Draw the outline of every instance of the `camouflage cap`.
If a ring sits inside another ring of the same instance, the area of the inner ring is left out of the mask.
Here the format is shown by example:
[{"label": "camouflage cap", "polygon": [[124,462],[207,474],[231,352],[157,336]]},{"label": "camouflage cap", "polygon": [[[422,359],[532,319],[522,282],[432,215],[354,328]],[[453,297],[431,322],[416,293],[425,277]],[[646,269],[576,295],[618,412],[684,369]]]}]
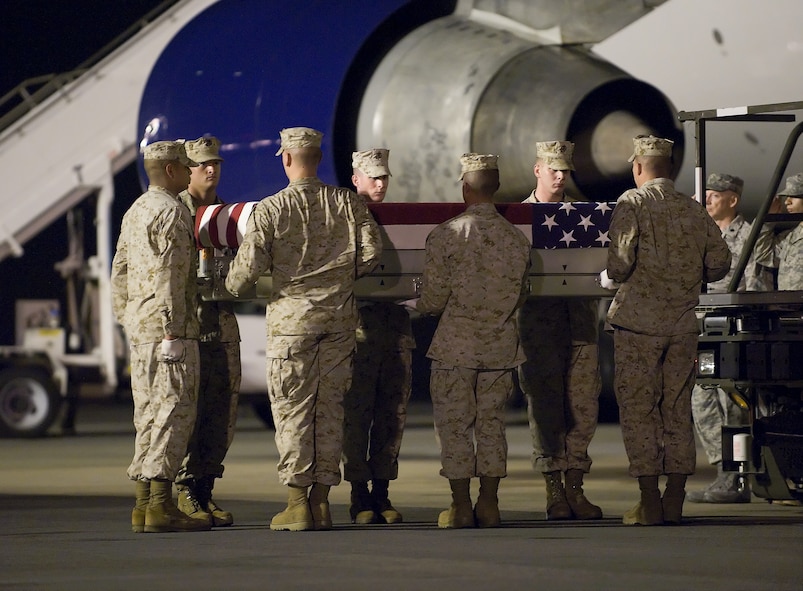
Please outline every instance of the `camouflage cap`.
[{"label": "camouflage cap", "polygon": [[392,176],[389,169],[388,164],[389,150],[382,148],[377,148],[369,150],[352,152],[352,168],[360,170],[369,177],[374,178],[385,176]]},{"label": "camouflage cap", "polygon": [[485,170],[498,170],[497,160],[499,156],[488,154],[466,153],[460,157],[461,169],[461,174],[459,180],[462,181],[464,174],[471,172]]},{"label": "camouflage cap", "polygon": [[737,176],[721,173],[711,173],[708,177],[705,188],[708,190],[719,191],[732,191],[738,195],[741,196],[744,184],[744,180]]},{"label": "camouflage cap", "polygon": [[211,136],[199,138],[185,143],[185,146],[188,157],[200,164],[211,161],[223,161],[219,154],[220,142],[217,138]]},{"label": "camouflage cap", "polygon": [[778,195],[788,197],[799,197],[803,198],[803,173],[799,173],[786,179],[786,185],[783,190],[778,193]]},{"label": "camouflage cap", "polygon": [[546,141],[544,142],[536,142],[536,158],[554,170],[570,170],[574,171],[573,160],[574,143],[567,141]]},{"label": "camouflage cap", "polygon": [[650,135],[648,136],[638,136],[633,138],[634,148],[634,152],[628,160],[628,162],[633,162],[637,156],[650,156],[671,157],[672,153],[672,148],[674,141]]},{"label": "camouflage cap", "polygon": [[160,141],[147,145],[142,151],[144,160],[158,160],[171,161],[175,160],[186,166],[191,167],[198,166],[198,163],[188,158],[183,139],[176,141]]},{"label": "camouflage cap", "polygon": [[286,150],[297,148],[316,147],[320,149],[323,133],[311,128],[303,127],[283,128],[280,133],[281,142],[281,146],[275,155],[277,156],[281,154]]}]

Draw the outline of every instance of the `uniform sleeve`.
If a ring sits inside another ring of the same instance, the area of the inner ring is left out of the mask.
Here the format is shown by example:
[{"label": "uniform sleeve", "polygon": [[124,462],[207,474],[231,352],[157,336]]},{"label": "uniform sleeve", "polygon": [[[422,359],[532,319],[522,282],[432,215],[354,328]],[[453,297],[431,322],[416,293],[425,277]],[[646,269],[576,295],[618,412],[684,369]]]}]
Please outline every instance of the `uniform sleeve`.
[{"label": "uniform sleeve", "polygon": [[111,276],[111,284],[112,306],[114,315],[118,322],[123,325],[128,299],[128,247],[125,235],[125,230],[123,229],[118,240],[116,251],[112,261]]},{"label": "uniform sleeve", "polygon": [[608,250],[607,267],[608,277],[621,284],[629,278],[635,266],[636,256],[639,240],[639,230],[638,221],[632,202],[620,198],[612,214],[609,230],[610,245]]},{"label": "uniform sleeve", "polygon": [[703,282],[710,282],[719,280],[725,277],[729,272],[732,260],[732,256],[727,244],[721,234],[721,231],[711,217],[705,214],[705,219],[707,227],[707,237],[704,261],[704,273]]},{"label": "uniform sleeve", "polygon": [[382,253],[383,245],[379,227],[365,204],[359,198],[353,200],[354,204],[353,210],[356,224],[357,251],[356,262],[356,277],[358,278],[368,273],[375,268],[379,261]]},{"label": "uniform sleeve", "polygon": [[272,264],[271,249],[273,233],[273,223],[264,205],[260,203],[255,208],[247,224],[245,235],[236,255],[231,264],[225,280],[225,286],[227,290],[236,296],[252,287],[260,276],[270,269]]},{"label": "uniform sleeve", "polygon": [[754,247],[753,254],[755,262],[766,267],[777,268],[779,263],[777,240],[774,224],[764,224]]},{"label": "uniform sleeve", "polygon": [[154,283],[156,287],[155,302],[162,319],[163,331],[167,334],[185,338],[184,329],[188,323],[188,314],[195,314],[194,310],[187,310],[187,288],[189,281],[195,279],[190,277],[195,250],[192,231],[188,225],[189,215],[186,210],[182,212],[183,205],[165,211],[162,223],[153,225],[154,235],[150,237],[155,246],[156,259],[153,270]]},{"label": "uniform sleeve", "polygon": [[423,276],[421,296],[416,306],[416,310],[423,314],[441,314],[444,310],[451,294],[451,287],[450,266],[448,262],[448,256],[436,228],[428,237],[426,242],[425,261]]}]

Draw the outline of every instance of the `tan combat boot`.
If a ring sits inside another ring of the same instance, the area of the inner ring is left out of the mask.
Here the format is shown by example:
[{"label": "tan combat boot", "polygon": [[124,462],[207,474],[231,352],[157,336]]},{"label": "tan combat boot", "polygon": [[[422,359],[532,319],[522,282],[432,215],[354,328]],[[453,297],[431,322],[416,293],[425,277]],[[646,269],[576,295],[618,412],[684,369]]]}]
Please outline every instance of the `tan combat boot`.
[{"label": "tan combat boot", "polygon": [[499,527],[501,524],[501,519],[498,504],[498,489],[500,481],[500,477],[480,477],[480,486],[478,499],[474,509],[474,513],[477,526],[483,528]]},{"label": "tan combat boot", "polygon": [[680,524],[682,520],[682,510],[685,497],[686,496],[685,487],[687,476],[682,474],[669,474],[667,478],[667,484],[662,499],[663,522],[667,524],[674,525]]},{"label": "tan combat boot", "polygon": [[312,514],[307,496],[307,487],[288,486],[288,504],[286,509],[273,517],[270,524],[270,529],[277,531],[305,531],[314,529],[314,523]]},{"label": "tan combat boot", "polygon": [[565,474],[565,482],[566,500],[575,518],[581,520],[592,520],[601,519],[603,516],[601,508],[591,503],[586,497],[582,488],[584,475],[583,470],[577,469],[570,469]]},{"label": "tan combat boot", "polygon": [[309,505],[313,520],[313,525],[315,530],[332,530],[332,521],[328,496],[330,489],[330,485],[325,485],[318,483],[312,485],[309,495]]},{"label": "tan combat boot", "polygon": [[176,486],[178,492],[177,499],[177,506],[180,511],[192,518],[205,522],[212,528],[213,523],[213,519],[211,514],[205,510],[196,493],[195,487],[188,484],[180,484]]},{"label": "tan combat boot", "polygon": [[560,471],[543,472],[546,484],[546,493],[547,499],[546,514],[547,520],[569,520],[573,518],[573,514],[566,498],[566,492],[562,483]]},{"label": "tan combat boot", "polygon": [[349,511],[352,523],[361,524],[372,524],[377,522],[377,515],[373,506],[372,496],[369,492],[367,482],[363,481],[354,481],[351,485],[351,503]]},{"label": "tan combat boot", "polygon": [[388,493],[389,481],[380,479],[373,479],[371,495],[373,508],[378,515],[378,521],[387,524],[401,523],[403,520],[401,513],[394,508],[390,502]]},{"label": "tan combat boot", "polygon": [[438,519],[438,527],[455,529],[462,528],[471,528],[475,527],[474,513],[471,502],[470,493],[470,479],[450,479],[450,485],[452,492],[452,503],[450,508],[441,512]]},{"label": "tan combat boot", "polygon": [[214,487],[215,476],[205,476],[197,482],[195,491],[202,508],[212,516],[212,527],[223,527],[233,525],[233,516],[231,512],[224,510],[217,505],[212,497],[212,491]]},{"label": "tan combat boot", "polygon": [[172,482],[165,480],[150,480],[150,496],[145,518],[144,532],[150,533],[209,531],[211,527],[208,521],[189,517],[177,508],[172,499]]},{"label": "tan combat boot", "polygon": [[150,481],[137,480],[135,484],[135,505],[132,511],[131,520],[133,533],[143,533],[145,526],[145,517],[150,496]]},{"label": "tan combat boot", "polygon": [[648,477],[639,477],[639,485],[641,493],[640,501],[630,510],[625,513],[623,517],[623,524],[628,525],[663,525],[663,513],[661,495],[658,486],[658,476],[650,476]]}]

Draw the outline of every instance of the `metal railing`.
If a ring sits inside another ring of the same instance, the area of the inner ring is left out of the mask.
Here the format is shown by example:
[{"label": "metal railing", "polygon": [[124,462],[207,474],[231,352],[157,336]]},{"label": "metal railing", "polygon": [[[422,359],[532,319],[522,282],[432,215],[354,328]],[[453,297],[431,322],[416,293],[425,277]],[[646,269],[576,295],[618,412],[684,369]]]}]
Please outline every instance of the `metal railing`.
[{"label": "metal railing", "polygon": [[0,98],[0,132],[5,130],[52,95],[60,91],[66,86],[80,77],[110,54],[117,49],[170,8],[182,0],[165,0],[158,5],[107,44],[85,61],[69,72],[54,74],[49,74],[26,79]]}]

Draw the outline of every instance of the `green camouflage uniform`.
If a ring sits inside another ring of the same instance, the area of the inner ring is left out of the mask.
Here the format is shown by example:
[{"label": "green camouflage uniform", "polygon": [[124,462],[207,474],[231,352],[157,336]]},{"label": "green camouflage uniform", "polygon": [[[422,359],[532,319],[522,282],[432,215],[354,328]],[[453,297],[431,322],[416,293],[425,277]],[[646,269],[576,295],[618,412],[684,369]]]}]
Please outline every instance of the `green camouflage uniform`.
[{"label": "green camouflage uniform", "polygon": [[[190,483],[208,476],[220,478],[224,471],[223,461],[234,437],[237,414],[239,388],[241,379],[240,335],[232,303],[224,301],[204,301],[198,296],[196,310],[200,328],[199,342],[200,378],[196,422],[181,469],[177,478],[177,483]],[[184,191],[179,196],[194,217],[197,207],[188,191]],[[215,203],[223,203],[217,197]]]},{"label": "green camouflage uniform", "polygon": [[629,473],[634,477],[693,473],[696,461],[690,402],[694,379],[698,327],[694,310],[698,304],[702,283],[721,279],[729,271],[731,255],[718,227],[699,203],[676,191],[672,180],[662,178],[648,181],[639,188],[627,191],[619,198],[611,219],[607,271],[610,278],[621,284],[608,311],[608,320],[614,328],[615,368],[615,386],[625,447],[630,461]]},{"label": "green camouflage uniform", "polygon": [[765,250],[763,256],[757,255],[761,263],[778,269],[778,290],[803,290],[803,224],[799,224],[795,227],[784,231],[777,235],[771,243],[769,248]]},{"label": "green camouflage uniform", "polygon": [[[722,461],[722,442],[721,437],[723,425],[735,426],[745,424],[747,420],[746,414],[734,403],[723,389],[713,386],[694,385],[691,402],[694,425],[709,462],[715,464]],[[731,268],[723,279],[707,284],[707,293],[726,293],[743,248],[751,231],[751,225],[739,214],[734,218],[726,229],[722,231],[722,236],[727,244],[731,254]],[[755,262],[755,256],[750,256],[738,291],[773,291],[773,279],[769,269]],[[758,240],[763,241],[769,237],[769,227],[763,230]]]},{"label": "green camouflage uniform", "polygon": [[343,466],[346,481],[392,480],[398,477],[398,459],[407,413],[407,406],[411,392],[412,350],[415,346],[409,314],[404,307],[390,302],[359,302],[358,307],[358,322],[352,386],[344,398],[344,417]]},{"label": "green camouflage uniform", "polygon": [[335,485],[339,483],[343,422],[343,396],[350,386],[357,319],[353,288],[355,279],[370,271],[379,261],[382,245],[378,226],[360,197],[350,190],[326,185],[314,177],[292,181],[287,188],[257,204],[248,223],[245,236],[226,278],[226,288],[235,294],[250,287],[264,272],[271,271],[272,289],[266,308],[268,375],[267,382],[276,429],[280,479],[283,484],[304,487],[314,484]]},{"label": "green camouflage uniform", "polygon": [[[197,262],[192,222],[189,212],[179,199],[160,187],[150,186],[147,192],[137,199],[124,216],[111,273],[113,308],[116,318],[124,327],[131,348],[131,385],[134,404],[134,424],[136,428],[135,453],[127,475],[132,479],[174,479],[180,467],[195,420],[199,377],[198,340],[199,330],[195,314]],[[167,333],[183,339],[185,354],[181,361],[163,361],[160,354],[161,341]]]},{"label": "green camouflage uniform", "polygon": [[[529,298],[518,313],[518,321],[521,343],[527,359],[518,369],[520,385],[527,399],[529,423],[533,446],[532,462],[534,469],[541,472],[562,471],[577,469],[588,472],[592,463],[587,451],[597,426],[601,385],[598,350],[598,321],[596,300],[556,298]],[[534,192],[523,203],[539,203]],[[578,201],[565,195],[565,201]]]},{"label": "green camouflage uniform", "polygon": [[512,370],[524,361],[517,333],[515,312],[526,296],[526,279],[530,262],[530,245],[525,236],[498,213],[494,204],[471,205],[464,213],[436,227],[427,238],[426,257],[421,296],[416,309],[423,314],[442,314],[427,355],[432,361],[430,386],[436,428],[441,446],[442,476],[452,480],[477,476],[502,477],[506,475],[507,444],[505,434],[505,404],[513,389]]}]

